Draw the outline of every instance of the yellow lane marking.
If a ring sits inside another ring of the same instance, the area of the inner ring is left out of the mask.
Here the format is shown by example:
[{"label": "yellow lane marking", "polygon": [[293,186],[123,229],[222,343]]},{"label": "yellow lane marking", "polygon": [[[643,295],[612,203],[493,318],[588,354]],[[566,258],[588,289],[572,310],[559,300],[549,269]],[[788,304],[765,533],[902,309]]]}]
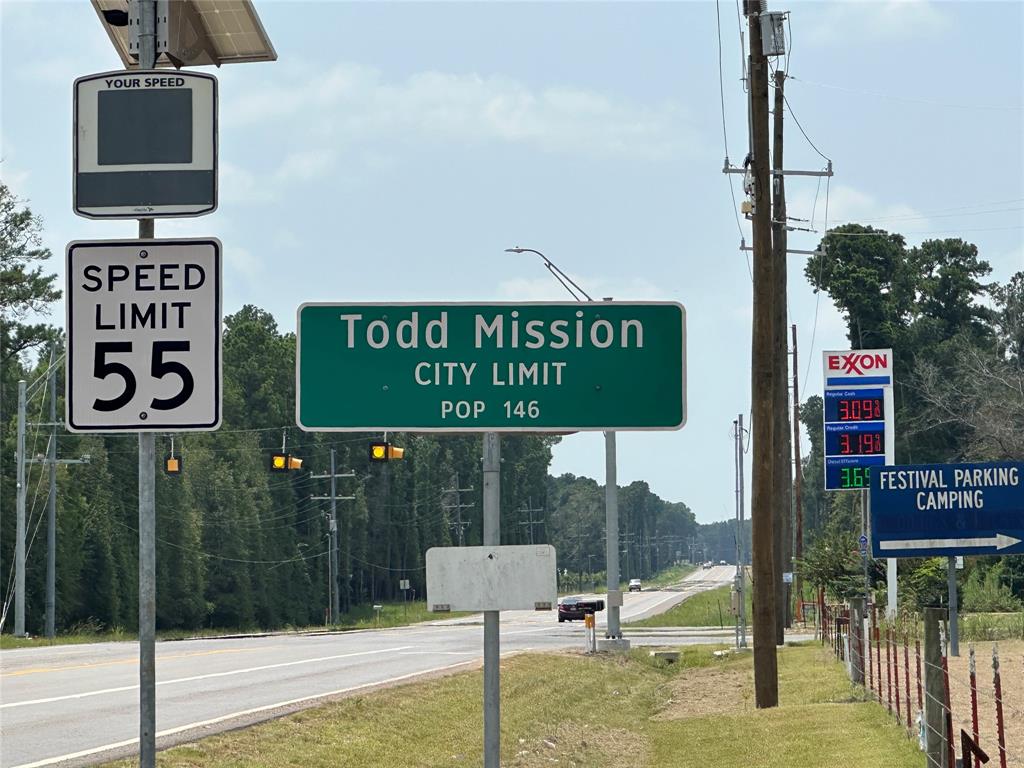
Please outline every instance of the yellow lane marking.
[{"label": "yellow lane marking", "polygon": [[[115,665],[138,664],[138,656],[129,658],[93,663],[55,667],[33,668],[0,674],[0,677],[8,677],[96,668]],[[263,648],[244,648],[224,649],[168,655],[161,655],[156,658],[158,662],[168,660],[204,656],[255,652],[277,648],[282,646],[271,646]]]}]

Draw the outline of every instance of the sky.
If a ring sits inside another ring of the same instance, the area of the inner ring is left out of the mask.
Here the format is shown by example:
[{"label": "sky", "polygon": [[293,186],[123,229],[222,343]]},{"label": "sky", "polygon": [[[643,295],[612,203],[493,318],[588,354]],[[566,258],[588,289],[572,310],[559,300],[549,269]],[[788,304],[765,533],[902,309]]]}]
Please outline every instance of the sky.
[{"label": "sky", "polygon": [[[661,498],[688,503],[701,523],[734,515],[733,419],[750,411],[751,279],[740,239],[750,243],[750,224],[737,216],[722,159],[740,165],[748,148],[743,46],[735,2],[359,2],[308,3],[255,0],[278,61],[209,68],[220,80],[220,200],[212,216],[156,221],[156,237],[217,236],[223,243],[225,313],[253,303],[273,313],[283,331],[294,331],[297,306],[307,301],[520,301],[569,299],[536,256],[503,253],[511,245],[540,249],[595,298],[680,301],[687,312],[688,423],[678,432],[622,432],[618,438],[618,484],[644,479]],[[975,243],[1000,282],[1024,267],[1024,3],[887,1],[791,3],[789,56],[772,62],[787,71],[786,168],[820,171],[831,157],[835,177],[787,179],[788,213],[816,232],[791,232],[790,249],[814,249],[825,227],[853,220],[905,234],[908,244],[957,235]],[[93,221],[74,216],[71,198],[72,80],[122,66],[89,2],[5,1],[0,6],[0,178],[45,221],[44,242],[56,255],[50,264],[63,281],[62,253],[71,240],[136,237],[135,221]],[[846,348],[845,325],[827,296],[816,297],[803,274],[806,256],[789,256],[789,321],[798,325],[800,397],[821,392],[821,350]],[[604,479],[604,446],[601,433],[579,433],[556,445],[551,470]],[[737,205],[743,197],[738,177],[731,177]]]}]

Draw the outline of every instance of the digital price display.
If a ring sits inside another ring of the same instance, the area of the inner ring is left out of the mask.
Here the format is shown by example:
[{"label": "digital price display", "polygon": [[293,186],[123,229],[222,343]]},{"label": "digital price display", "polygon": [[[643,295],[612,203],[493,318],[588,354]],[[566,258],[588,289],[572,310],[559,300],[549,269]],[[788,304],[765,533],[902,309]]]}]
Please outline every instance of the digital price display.
[{"label": "digital price display", "polygon": [[852,490],[865,489],[870,486],[870,472],[872,466],[883,467],[886,463],[884,454],[879,456],[865,457],[860,457],[856,459],[841,459],[829,458],[826,467],[826,490]]},{"label": "digital price display", "polygon": [[865,396],[861,394],[852,394],[848,391],[826,392],[825,406],[826,410],[825,417],[826,422],[840,422],[844,423],[870,421],[883,421],[885,417],[884,398],[880,390],[878,395]]},{"label": "digital price display", "polygon": [[824,418],[825,490],[857,490],[869,487],[871,466],[885,466],[888,452],[892,450],[891,421],[891,398],[888,408],[886,391],[879,387],[848,387],[828,389],[824,392]]},{"label": "digital price display", "polygon": [[826,426],[825,438],[826,442],[826,455],[833,456],[852,456],[877,455],[885,453],[885,434],[884,423],[880,424],[876,423],[866,424],[858,423],[856,424],[830,424]]}]

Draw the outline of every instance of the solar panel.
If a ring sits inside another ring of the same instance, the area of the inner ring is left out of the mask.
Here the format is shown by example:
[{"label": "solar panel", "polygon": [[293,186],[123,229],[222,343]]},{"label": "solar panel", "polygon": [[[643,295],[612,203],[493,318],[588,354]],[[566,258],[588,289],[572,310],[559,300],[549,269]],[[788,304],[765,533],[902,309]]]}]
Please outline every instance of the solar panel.
[{"label": "solar panel", "polygon": [[[250,0],[157,0],[157,67],[198,66],[276,60],[277,55]],[[137,6],[127,0],[90,0],[126,68],[137,67],[137,52],[133,47],[132,32],[137,22]]]}]

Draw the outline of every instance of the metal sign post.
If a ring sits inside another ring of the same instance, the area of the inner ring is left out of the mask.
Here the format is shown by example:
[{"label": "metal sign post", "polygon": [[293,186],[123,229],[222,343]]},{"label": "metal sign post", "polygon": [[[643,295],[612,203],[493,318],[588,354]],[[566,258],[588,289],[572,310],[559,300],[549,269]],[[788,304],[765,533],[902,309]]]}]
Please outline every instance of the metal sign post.
[{"label": "metal sign post", "polygon": [[[497,768],[500,764],[500,663],[499,610],[484,611],[484,768]],[[496,432],[486,432],[483,437],[483,545],[500,546],[500,435]]]},{"label": "metal sign post", "polygon": [[[156,587],[155,435],[151,432],[138,432],[139,578],[140,707],[139,736],[140,768],[156,768],[156,712],[155,649]],[[154,0],[143,0],[139,5],[139,67],[146,69],[154,67],[156,59],[156,9]],[[70,305],[71,295],[70,289],[66,295],[68,309],[68,363],[65,377],[68,384],[67,403],[71,403],[72,385]],[[139,239],[154,238],[154,219],[139,219]],[[65,425],[70,429],[72,424],[70,404]]]},{"label": "metal sign post", "polygon": [[[140,766],[154,768],[156,760],[155,634],[155,431],[216,431],[221,421],[221,262],[219,241],[154,241],[154,216],[195,216],[215,210],[217,199],[217,80],[211,75],[181,72],[182,65],[277,59],[250,0],[206,1],[201,12],[186,1],[132,0],[128,4],[129,25],[125,26],[119,8],[96,0],[92,2],[127,70],[83,78],[75,82],[74,137],[74,211],[89,218],[139,218],[138,243],[72,243],[68,248],[66,429],[81,432],[138,431],[140,714],[139,737]],[[179,72],[154,71],[161,52]],[[91,317],[77,313],[83,307],[94,312]]]}]

